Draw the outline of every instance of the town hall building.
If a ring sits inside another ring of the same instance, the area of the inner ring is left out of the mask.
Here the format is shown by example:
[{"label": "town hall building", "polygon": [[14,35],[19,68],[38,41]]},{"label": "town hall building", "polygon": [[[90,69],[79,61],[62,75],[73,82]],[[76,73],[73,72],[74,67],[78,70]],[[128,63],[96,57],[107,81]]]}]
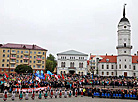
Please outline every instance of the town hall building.
[{"label": "town hall building", "polygon": [[[125,6],[124,4],[123,15],[123,19],[122,17],[118,25],[118,45],[116,46],[117,52],[118,53],[115,57],[115,55],[101,55],[99,58],[101,59],[98,59],[97,66],[93,67],[95,68],[99,68],[96,70],[98,75],[103,76],[132,76],[130,77],[134,76],[138,76],[138,55],[134,54],[136,55],[131,55],[131,51],[133,47],[132,48],[131,41],[131,26],[129,21],[126,17],[125,12]],[[97,56],[91,55],[90,58],[90,60],[95,59],[93,58]]]}]

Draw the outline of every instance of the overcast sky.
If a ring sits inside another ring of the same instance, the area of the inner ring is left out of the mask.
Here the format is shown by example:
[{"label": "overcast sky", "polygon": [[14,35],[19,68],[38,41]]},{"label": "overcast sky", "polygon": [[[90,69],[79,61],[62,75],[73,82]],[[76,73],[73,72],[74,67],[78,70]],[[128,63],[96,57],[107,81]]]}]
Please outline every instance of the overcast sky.
[{"label": "overcast sky", "polygon": [[131,25],[132,34],[131,39],[132,37],[132,46],[133,44],[132,54],[136,53],[138,49],[138,10],[138,0],[0,0],[0,43],[4,44],[7,43],[35,44],[48,50],[47,54],[51,53],[55,55],[59,52],[61,52],[72,49],[88,54],[92,53],[93,54],[98,54],[98,55],[107,53],[110,54],[117,54],[116,46],[117,44],[117,26],[119,22],[123,15],[123,7],[124,3],[127,3],[126,10],[126,16],[129,20]]}]

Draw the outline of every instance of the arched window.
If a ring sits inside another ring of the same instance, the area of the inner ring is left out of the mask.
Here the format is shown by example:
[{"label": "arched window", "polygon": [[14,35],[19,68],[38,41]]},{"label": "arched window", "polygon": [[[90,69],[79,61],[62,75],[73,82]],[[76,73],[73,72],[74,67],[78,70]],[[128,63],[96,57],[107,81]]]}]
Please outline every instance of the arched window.
[{"label": "arched window", "polygon": [[107,75],[109,75],[109,72],[107,72]]},{"label": "arched window", "polygon": [[107,69],[109,69],[109,65],[107,65]]},{"label": "arched window", "polygon": [[102,72],[102,75],[104,75],[104,72]]},{"label": "arched window", "polygon": [[66,67],[66,63],[64,61],[64,67]]},{"label": "arched window", "polygon": [[114,69],[114,65],[112,65],[112,69]]},{"label": "arched window", "polygon": [[133,73],[134,76],[136,76],[136,73]]},{"label": "arched window", "polygon": [[121,69],[121,64],[119,64],[119,69]]},{"label": "arched window", "polygon": [[72,62],[70,62],[70,67],[72,67]]},{"label": "arched window", "polygon": [[112,77],[114,74],[114,72],[112,72]]},{"label": "arched window", "polygon": [[83,63],[79,63],[79,68],[83,68]]},{"label": "arched window", "polygon": [[102,69],[104,69],[104,65],[102,65]]},{"label": "arched window", "polygon": [[72,64],[72,67],[74,67],[74,61]]},{"label": "arched window", "polygon": [[135,64],[133,67],[133,70],[135,70]]},{"label": "arched window", "polygon": [[124,47],[126,47],[126,43],[124,43]]},{"label": "arched window", "polygon": [[126,68],[127,68],[127,65],[123,66]]}]

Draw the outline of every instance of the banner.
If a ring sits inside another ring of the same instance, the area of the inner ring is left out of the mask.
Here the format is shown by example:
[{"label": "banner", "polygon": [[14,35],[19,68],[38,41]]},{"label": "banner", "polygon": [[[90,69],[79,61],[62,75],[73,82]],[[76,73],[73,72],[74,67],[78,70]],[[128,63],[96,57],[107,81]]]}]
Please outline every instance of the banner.
[{"label": "banner", "polygon": [[[25,93],[28,89],[28,92],[32,92],[32,90],[37,91],[41,90],[39,89],[44,90],[48,88],[49,87],[40,87],[38,88],[22,88],[23,93],[24,91]],[[19,90],[22,90],[19,88],[13,88],[13,91],[15,91],[19,92]]]}]

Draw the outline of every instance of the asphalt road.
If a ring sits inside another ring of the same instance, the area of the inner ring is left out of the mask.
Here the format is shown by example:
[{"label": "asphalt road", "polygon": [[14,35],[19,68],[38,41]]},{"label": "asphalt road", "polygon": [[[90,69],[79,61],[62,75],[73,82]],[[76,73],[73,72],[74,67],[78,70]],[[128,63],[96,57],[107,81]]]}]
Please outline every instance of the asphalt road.
[{"label": "asphalt road", "polygon": [[[43,99],[38,99],[38,97],[35,97],[35,100],[32,100],[30,96],[29,99],[29,100],[22,99],[24,100],[19,100],[19,99],[17,96],[16,99],[13,101],[10,99],[12,98],[8,98],[6,102],[134,102],[138,102],[138,100],[134,100],[124,99],[116,99],[102,98],[93,98],[85,96],[86,97],[79,97],[81,96],[75,97],[74,96],[70,98],[56,98],[58,99],[52,98],[52,99],[48,97],[47,99],[41,98]],[[3,102],[3,100],[4,99],[0,98],[0,102]]]}]

